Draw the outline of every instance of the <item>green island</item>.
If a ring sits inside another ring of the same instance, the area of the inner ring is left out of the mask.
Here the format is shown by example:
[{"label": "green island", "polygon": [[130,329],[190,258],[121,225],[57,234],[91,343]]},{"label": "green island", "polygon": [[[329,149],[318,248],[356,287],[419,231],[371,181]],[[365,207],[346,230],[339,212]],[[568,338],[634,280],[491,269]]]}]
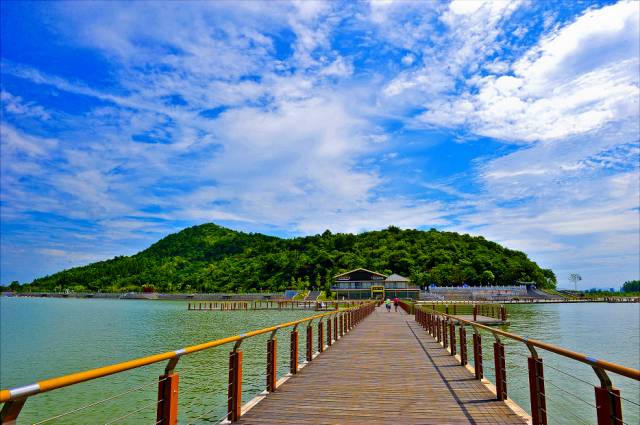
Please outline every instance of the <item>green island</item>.
[{"label": "green island", "polygon": [[159,292],[233,292],[280,291],[290,288],[302,290],[312,288],[328,288],[335,274],[360,267],[408,276],[417,285],[511,285],[518,281],[535,282],[538,288],[553,289],[556,284],[556,277],[552,270],[541,268],[523,252],[506,248],[482,237],[434,230],[403,230],[393,225],[384,230],[355,234],[332,233],[328,230],[318,235],[286,239],[255,233],[239,232],[210,223],[191,227],[165,237],[141,252],[131,256],[119,256],[112,259],[65,270],[20,286],[14,281],[9,289],[21,291],[64,291],[135,292],[150,288]]}]

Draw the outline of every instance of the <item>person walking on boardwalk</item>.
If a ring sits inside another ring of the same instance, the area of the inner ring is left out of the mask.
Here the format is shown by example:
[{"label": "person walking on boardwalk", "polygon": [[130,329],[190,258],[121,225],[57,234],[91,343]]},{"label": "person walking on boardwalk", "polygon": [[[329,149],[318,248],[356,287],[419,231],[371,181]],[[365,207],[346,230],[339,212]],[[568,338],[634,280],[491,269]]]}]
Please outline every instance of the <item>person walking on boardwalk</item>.
[{"label": "person walking on boardwalk", "polygon": [[393,301],[394,306],[395,310],[396,313],[398,310],[399,300],[396,296]]},{"label": "person walking on boardwalk", "polygon": [[390,312],[391,310],[391,301],[388,297],[385,302],[385,306],[387,310],[387,312]]}]

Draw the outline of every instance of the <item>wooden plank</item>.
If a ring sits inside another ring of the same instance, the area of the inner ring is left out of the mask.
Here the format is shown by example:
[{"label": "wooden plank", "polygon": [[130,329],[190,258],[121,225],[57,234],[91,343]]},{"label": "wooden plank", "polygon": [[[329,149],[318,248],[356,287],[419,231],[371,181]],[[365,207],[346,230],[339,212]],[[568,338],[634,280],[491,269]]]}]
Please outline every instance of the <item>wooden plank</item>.
[{"label": "wooden plank", "polygon": [[526,420],[511,410],[505,402],[496,400],[495,395],[482,383],[474,379],[469,370],[462,366],[408,315],[402,311],[388,313],[381,307],[301,371],[243,415],[239,424],[334,424],[338,423],[371,424],[395,423],[412,424],[459,424],[464,423],[487,424],[526,424]]}]

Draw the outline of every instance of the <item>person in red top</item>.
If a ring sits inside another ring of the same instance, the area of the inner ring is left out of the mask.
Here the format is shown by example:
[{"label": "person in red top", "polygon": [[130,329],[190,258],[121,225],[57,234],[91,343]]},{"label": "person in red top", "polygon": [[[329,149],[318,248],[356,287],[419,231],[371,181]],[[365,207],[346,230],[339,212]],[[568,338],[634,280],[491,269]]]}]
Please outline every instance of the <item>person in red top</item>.
[{"label": "person in red top", "polygon": [[393,302],[395,309],[396,313],[398,310],[399,300],[396,296],[393,301]]}]

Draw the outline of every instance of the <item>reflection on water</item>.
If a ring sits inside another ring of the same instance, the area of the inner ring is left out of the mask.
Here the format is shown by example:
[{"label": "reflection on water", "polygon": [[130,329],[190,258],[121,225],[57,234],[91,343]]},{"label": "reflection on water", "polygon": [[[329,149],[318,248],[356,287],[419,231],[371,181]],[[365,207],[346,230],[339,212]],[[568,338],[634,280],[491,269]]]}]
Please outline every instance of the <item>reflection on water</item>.
[{"label": "reflection on water", "polygon": [[[311,312],[298,311],[212,312],[187,311],[184,302],[124,300],[30,299],[0,298],[0,386],[4,388],[27,384],[33,381],[170,350],[308,316]],[[599,358],[640,369],[640,304],[547,304],[542,305],[515,305],[509,307],[510,325],[505,330],[552,343]],[[157,377],[164,371],[161,363],[29,398],[20,417],[23,423],[32,422],[138,387],[142,388],[118,398],[52,422],[68,424],[104,423],[139,409],[137,413],[117,423],[154,423],[157,385]],[[177,367],[180,377],[180,423],[209,423],[225,414],[228,354],[232,347],[228,345],[183,357]],[[540,355],[544,359],[549,423],[595,423],[594,395],[593,386],[598,382],[592,370],[587,366],[541,350]],[[265,388],[267,334],[243,342],[243,400],[248,400]],[[525,409],[529,406],[527,363],[528,351],[525,346],[505,339],[509,396]],[[636,382],[611,374],[614,384],[620,388],[622,396],[636,402],[640,401],[640,385]],[[289,330],[278,336],[278,376],[288,371]],[[492,337],[483,335],[484,368],[486,376],[493,381]],[[640,412],[637,405],[623,401],[624,420],[628,423],[640,423]],[[304,327],[299,331],[300,361],[304,359],[306,331]],[[468,332],[469,349],[472,332]],[[468,359],[473,362],[471,350]]]}]

